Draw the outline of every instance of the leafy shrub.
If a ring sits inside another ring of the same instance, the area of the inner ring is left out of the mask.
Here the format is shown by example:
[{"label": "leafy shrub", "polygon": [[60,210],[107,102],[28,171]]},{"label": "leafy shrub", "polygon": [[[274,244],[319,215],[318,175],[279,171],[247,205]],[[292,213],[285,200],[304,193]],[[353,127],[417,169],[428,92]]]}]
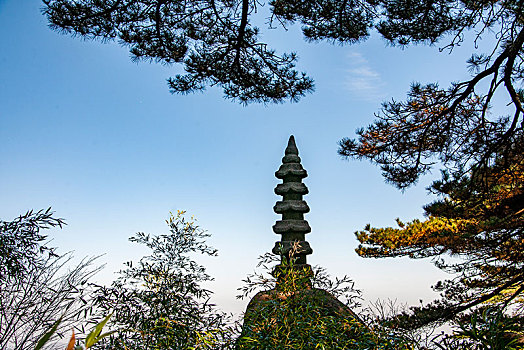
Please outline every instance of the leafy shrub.
[{"label": "leafy shrub", "polygon": [[205,268],[190,258],[189,254],[196,253],[212,256],[218,254],[215,249],[207,245],[204,241],[209,235],[196,224],[194,218],[186,219],[184,211],[180,211],[175,215],[171,214],[167,222],[170,233],[162,235],[150,235],[139,232],[129,240],[144,245],[152,251],[136,263],[128,262],[125,269],[121,271],[119,278],[108,287],[100,287],[95,294],[95,308],[103,315],[113,311],[112,326],[121,330],[118,333],[96,344],[93,348],[128,349],[200,349],[213,348],[221,344],[228,343],[227,315],[217,311],[209,301],[211,292],[202,287],[201,283],[213,279],[205,272]]}]

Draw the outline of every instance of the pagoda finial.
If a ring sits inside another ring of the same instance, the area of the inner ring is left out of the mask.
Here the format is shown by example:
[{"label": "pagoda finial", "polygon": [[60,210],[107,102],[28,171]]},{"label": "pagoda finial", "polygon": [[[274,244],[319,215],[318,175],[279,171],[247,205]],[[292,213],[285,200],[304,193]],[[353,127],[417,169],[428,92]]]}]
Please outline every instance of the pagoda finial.
[{"label": "pagoda finial", "polygon": [[308,223],[304,218],[304,214],[310,211],[306,202],[302,198],[308,191],[306,185],[302,183],[302,179],[307,177],[307,171],[303,169],[293,135],[291,135],[280,167],[275,176],[279,179],[283,180],[283,183],[277,185],[275,189],[275,193],[283,197],[283,201],[277,201],[274,207],[275,213],[282,215],[282,220],[277,221],[273,227],[273,231],[278,234],[282,235],[281,240],[276,242],[272,252],[281,256],[282,263],[289,257],[291,251],[295,259],[295,265],[305,267],[306,263],[306,256],[313,252],[309,244],[305,239],[305,234],[312,232]]},{"label": "pagoda finial", "polygon": [[298,150],[296,146],[295,140],[293,135],[291,135],[289,139],[287,147],[285,151],[285,155],[290,154],[298,155]]}]

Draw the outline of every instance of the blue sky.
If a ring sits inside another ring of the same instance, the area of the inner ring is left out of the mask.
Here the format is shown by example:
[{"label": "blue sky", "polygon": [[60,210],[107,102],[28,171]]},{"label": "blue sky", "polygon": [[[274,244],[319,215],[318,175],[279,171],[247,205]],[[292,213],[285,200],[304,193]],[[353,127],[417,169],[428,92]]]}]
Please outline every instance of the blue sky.
[{"label": "blue sky", "polygon": [[278,197],[272,192],[278,181],[274,175],[280,164],[289,135],[294,134],[303,164],[310,176],[304,180],[311,192],[305,197],[312,211],[306,215],[313,232],[306,237],[315,252],[307,260],[325,267],[333,275],[350,275],[367,300],[390,298],[409,303],[434,298],[429,286],[444,275],[427,261],[403,259],[374,260],[359,258],[354,251],[357,245],[353,232],[367,225],[393,225],[396,217],[406,220],[422,217],[422,205],[431,201],[424,190],[431,178],[423,178],[417,186],[402,193],[383,181],[379,169],[365,162],[342,160],[337,154],[337,143],[342,137],[353,136],[355,129],[371,123],[383,100],[403,98],[412,81],[437,82],[446,87],[450,81],[467,77],[465,63],[470,47],[458,50],[452,55],[438,52],[438,47],[391,48],[376,36],[359,45],[344,46],[304,42],[296,27],[284,34],[265,31],[264,37],[279,51],[296,51],[300,58],[298,67],[316,80],[316,92],[296,103],[242,106],[223,98],[220,89],[210,88],[206,92],[188,96],[170,95],[165,80],[180,71],[180,67],[131,62],[128,51],[114,43],[104,44],[61,35],[48,29],[37,0],[0,0],[0,220],[10,220],[29,209],[52,208],[69,223],[64,229],[49,231],[54,243],[63,252],[74,250],[76,258],[104,254],[99,260],[107,266],[97,277],[100,282],[109,282],[125,260],[138,259],[145,251],[126,240],[135,232],[164,233],[169,212],[183,209],[196,216],[201,226],[213,234],[209,242],[219,250],[219,257],[201,259],[215,280],[209,287],[215,291],[214,300],[223,310],[237,312],[244,310],[247,301],[236,301],[235,296],[243,278],[254,270],[258,256],[270,250],[279,238],[270,228],[279,217],[271,210]]}]

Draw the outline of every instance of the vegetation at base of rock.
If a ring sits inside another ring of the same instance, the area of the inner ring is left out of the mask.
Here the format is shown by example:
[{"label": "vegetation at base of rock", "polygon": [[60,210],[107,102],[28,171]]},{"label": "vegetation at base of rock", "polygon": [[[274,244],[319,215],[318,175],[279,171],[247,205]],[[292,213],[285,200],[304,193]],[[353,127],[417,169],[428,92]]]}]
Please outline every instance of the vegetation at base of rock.
[{"label": "vegetation at base of rock", "polygon": [[[248,305],[241,334],[237,341],[237,350],[256,349],[410,349],[411,347],[400,339],[390,337],[378,327],[373,328],[371,323],[367,324],[351,311],[350,307],[359,307],[359,291],[353,288],[353,282],[346,276],[340,279],[332,280],[322,268],[315,267],[313,275],[310,268],[305,268],[301,265],[295,266],[295,259],[291,250],[289,258],[281,260],[277,272],[271,265],[280,259],[276,255],[267,254],[260,257],[259,266],[264,266],[266,273],[258,273],[247,278],[240,297],[245,298],[254,291],[260,290]],[[345,300],[345,305],[337,300],[333,295]]]}]

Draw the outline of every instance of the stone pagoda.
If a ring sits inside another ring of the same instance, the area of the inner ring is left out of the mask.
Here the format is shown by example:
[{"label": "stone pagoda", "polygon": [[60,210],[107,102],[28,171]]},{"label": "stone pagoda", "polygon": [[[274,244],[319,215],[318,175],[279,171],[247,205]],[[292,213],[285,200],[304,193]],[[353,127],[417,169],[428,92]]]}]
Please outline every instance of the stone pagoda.
[{"label": "stone pagoda", "polygon": [[[308,189],[302,180],[307,177],[307,172],[302,166],[294,136],[290,136],[280,168],[276,171],[275,176],[283,182],[275,187],[275,194],[283,197],[281,201],[277,201],[273,209],[278,214],[282,215],[282,219],[277,221],[273,227],[274,233],[281,235],[281,240],[276,242],[272,252],[280,257],[281,263],[274,268],[273,275],[276,279],[276,289],[258,292],[248,304],[245,314],[241,338],[249,339],[269,337],[267,322],[282,322],[279,318],[286,309],[293,305],[292,313],[303,312],[298,310],[312,310],[310,305],[315,305],[313,314],[322,317],[334,317],[342,323],[347,322],[359,326],[351,328],[357,338],[362,331],[366,332],[367,328],[357,315],[344,304],[324,289],[315,288],[312,282],[313,273],[311,266],[307,264],[306,257],[314,252],[305,239],[305,235],[311,232],[311,228],[304,218],[304,214],[309,212],[308,204],[302,198],[308,193]],[[286,283],[297,276],[303,276],[306,283],[294,283],[291,289]],[[286,327],[295,327],[300,332],[301,322],[291,326],[286,322]],[[278,336],[278,332],[271,335]]]},{"label": "stone pagoda", "polygon": [[272,250],[273,253],[281,256],[281,265],[276,266],[275,273],[278,274],[282,266],[290,263],[290,258],[293,258],[293,267],[297,269],[306,269],[311,271],[311,267],[306,263],[306,256],[313,252],[309,244],[305,239],[305,234],[312,232],[308,223],[304,218],[304,214],[309,212],[309,207],[302,197],[308,193],[308,189],[302,181],[307,175],[307,171],[302,167],[301,162],[295,142],[294,136],[290,136],[280,168],[275,172],[275,176],[284,182],[277,185],[274,191],[278,195],[283,197],[283,201],[277,201],[273,209],[275,213],[282,215],[282,220],[277,221],[273,228],[274,233],[281,235],[281,240],[277,242]]}]

